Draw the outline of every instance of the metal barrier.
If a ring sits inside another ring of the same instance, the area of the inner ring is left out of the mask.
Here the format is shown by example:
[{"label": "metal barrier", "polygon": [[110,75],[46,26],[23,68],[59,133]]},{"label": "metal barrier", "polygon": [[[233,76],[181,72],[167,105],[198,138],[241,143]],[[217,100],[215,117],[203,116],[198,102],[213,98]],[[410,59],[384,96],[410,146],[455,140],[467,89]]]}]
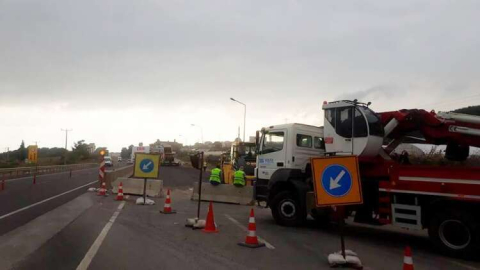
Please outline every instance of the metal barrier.
[{"label": "metal barrier", "polygon": [[98,167],[100,165],[97,163],[85,163],[83,164],[60,165],[48,166],[28,167],[8,168],[0,169],[0,179],[10,179],[30,176],[37,175],[48,174],[62,172],[67,172],[75,170]]}]

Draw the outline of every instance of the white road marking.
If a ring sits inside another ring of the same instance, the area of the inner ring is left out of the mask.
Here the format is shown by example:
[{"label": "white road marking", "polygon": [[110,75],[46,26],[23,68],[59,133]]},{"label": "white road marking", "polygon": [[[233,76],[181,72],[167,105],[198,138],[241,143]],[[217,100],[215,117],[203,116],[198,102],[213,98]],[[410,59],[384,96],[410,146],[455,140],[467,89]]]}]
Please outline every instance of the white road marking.
[{"label": "white road marking", "polygon": [[72,192],[98,182],[98,180],[97,180],[81,186],[65,192],[46,199],[41,201],[22,208],[9,213],[2,216],[0,216],[0,220],[10,216],[28,209],[40,204],[44,203],[53,199],[57,198],[61,196]]},{"label": "white road marking", "polygon": [[468,265],[463,263],[457,262],[459,261],[449,260],[445,260],[451,263],[455,264],[462,267],[466,269],[474,270],[478,270],[478,268],[473,266]]},{"label": "white road marking", "polygon": [[[227,214],[225,214],[225,217],[229,219],[231,221],[236,225],[242,229],[246,232],[248,232],[248,228],[242,225],[236,220],[234,218]],[[266,247],[269,249],[274,249],[276,248],[264,239],[259,236],[256,237],[262,242],[265,243]]]},{"label": "white road marking", "polygon": [[123,208],[125,203],[123,200],[108,222],[102,230],[88,251],[85,256],[76,269],[79,270],[87,270],[91,262],[95,256],[109,231],[111,228],[113,224]]}]

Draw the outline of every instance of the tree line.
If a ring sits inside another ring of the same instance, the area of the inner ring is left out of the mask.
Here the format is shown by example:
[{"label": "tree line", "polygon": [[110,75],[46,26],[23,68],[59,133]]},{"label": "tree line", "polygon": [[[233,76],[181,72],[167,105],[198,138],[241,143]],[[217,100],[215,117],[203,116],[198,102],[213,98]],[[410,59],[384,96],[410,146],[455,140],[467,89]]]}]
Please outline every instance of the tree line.
[{"label": "tree line", "polygon": [[[94,162],[98,159],[100,150],[104,150],[108,152],[105,147],[98,147],[92,154],[84,140],[80,140],[74,143],[72,150],[67,150],[64,148],[53,147],[53,148],[42,147],[38,149],[38,165],[61,165],[65,163],[65,157],[67,164],[72,164],[90,162]],[[25,161],[28,157],[28,151],[23,139],[18,149],[6,152],[0,154],[0,168],[5,168],[21,166],[30,166],[36,164],[29,164]]]}]

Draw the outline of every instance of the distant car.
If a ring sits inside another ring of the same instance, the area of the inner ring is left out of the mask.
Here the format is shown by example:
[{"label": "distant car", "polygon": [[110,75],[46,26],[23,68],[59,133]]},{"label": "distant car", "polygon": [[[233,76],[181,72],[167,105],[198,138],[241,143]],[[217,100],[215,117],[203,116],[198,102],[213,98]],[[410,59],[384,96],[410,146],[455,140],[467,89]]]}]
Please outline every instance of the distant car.
[{"label": "distant car", "polygon": [[118,162],[122,162],[122,158],[120,157],[118,157],[117,160]]},{"label": "distant car", "polygon": [[127,164],[133,164],[134,163],[134,159],[128,159],[127,162]]},{"label": "distant car", "polygon": [[111,167],[113,166],[113,162],[111,158],[112,157],[107,156],[105,157],[104,158],[105,166],[107,167]]}]

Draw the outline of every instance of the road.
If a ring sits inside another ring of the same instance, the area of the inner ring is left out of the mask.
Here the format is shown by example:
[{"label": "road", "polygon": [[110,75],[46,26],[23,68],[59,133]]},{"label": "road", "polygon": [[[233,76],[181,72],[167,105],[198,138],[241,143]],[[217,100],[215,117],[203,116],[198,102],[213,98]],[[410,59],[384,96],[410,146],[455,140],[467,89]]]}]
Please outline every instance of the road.
[{"label": "road", "polygon": [[[326,255],[339,249],[339,238],[335,228],[320,228],[311,220],[306,226],[298,228],[280,227],[273,222],[269,209],[255,208],[258,235],[269,243],[268,247],[253,250],[236,245],[245,239],[250,207],[218,203],[214,204],[215,219],[220,232],[216,234],[208,234],[184,227],[185,219],[196,215],[196,203],[190,200],[192,182],[197,181],[198,171],[182,167],[162,167],[160,178],[164,180],[165,186],[172,188],[172,206],[178,213],[173,215],[163,215],[158,212],[163,207],[163,199],[155,199],[157,204],[153,206],[134,205],[134,197],[130,197],[125,203],[114,201],[113,196],[99,197],[92,193],[85,193],[35,220],[0,237],[0,262],[16,269],[184,269],[330,269],[326,260]],[[480,269],[480,263],[449,258],[438,255],[432,250],[424,232],[406,232],[388,228],[384,229],[349,224],[345,229],[347,247],[357,252],[366,269],[401,269],[403,261],[403,248],[408,244],[412,247],[415,269]],[[2,243],[14,243],[23,247],[17,254],[8,253],[2,255]],[[202,218],[206,215],[207,203],[202,203]],[[46,224],[45,220],[53,220],[52,224]]]},{"label": "road", "polygon": [[[53,209],[68,202],[86,192],[87,188],[97,183],[98,177],[98,168],[90,168],[80,170],[72,171],[72,178],[69,172],[56,173],[52,174],[38,175],[34,185],[32,176],[6,180],[5,186],[5,190],[0,191],[0,236],[11,230],[12,230]],[[127,164],[117,164],[114,168],[107,168],[107,173],[115,168],[120,168]],[[21,211],[16,214],[15,211]]]}]

